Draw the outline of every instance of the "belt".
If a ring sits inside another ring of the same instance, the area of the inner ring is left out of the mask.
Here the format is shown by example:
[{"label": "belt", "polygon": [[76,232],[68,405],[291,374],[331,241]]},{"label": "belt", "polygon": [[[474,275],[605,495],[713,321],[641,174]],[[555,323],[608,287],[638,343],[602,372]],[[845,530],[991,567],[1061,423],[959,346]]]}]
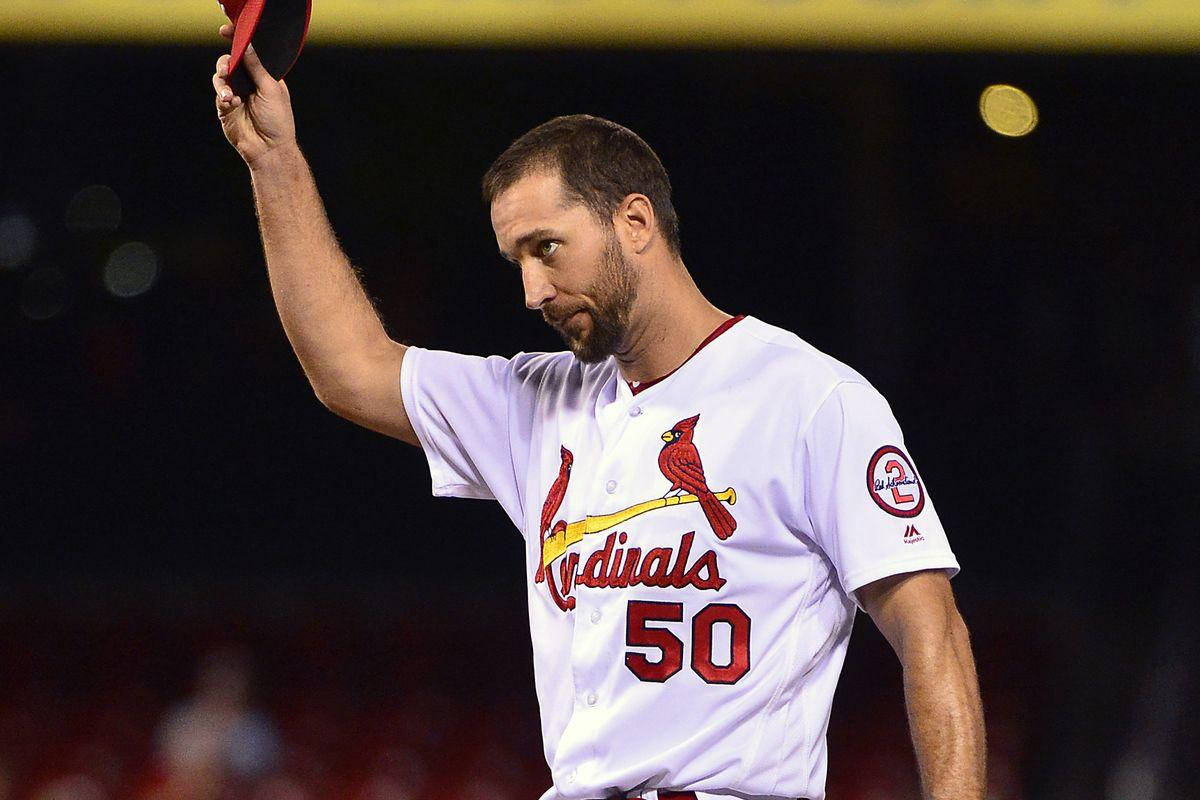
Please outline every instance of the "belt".
[{"label": "belt", "polygon": [[[657,790],[657,796],[658,800],[697,800],[696,792],[687,791]],[[629,800],[646,800],[649,795],[637,795],[629,798]],[[805,800],[805,798],[797,798],[797,800]]]},{"label": "belt", "polygon": [[[657,790],[657,796],[658,800],[697,800],[697,796],[694,792],[688,791],[683,791]],[[644,800],[648,795],[640,795],[630,795],[628,800]]]}]

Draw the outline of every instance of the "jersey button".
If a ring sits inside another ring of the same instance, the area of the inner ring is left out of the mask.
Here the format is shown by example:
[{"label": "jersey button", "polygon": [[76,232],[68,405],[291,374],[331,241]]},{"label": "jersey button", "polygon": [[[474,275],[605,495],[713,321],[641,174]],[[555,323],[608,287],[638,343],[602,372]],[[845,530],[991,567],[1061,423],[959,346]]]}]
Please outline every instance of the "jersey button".
[{"label": "jersey button", "polygon": [[588,706],[595,706],[598,700],[597,695],[593,692],[588,694],[586,701]]},{"label": "jersey button", "polygon": [[597,624],[600,620],[602,616],[601,611],[597,609],[592,611],[590,616],[590,620],[593,624]]},{"label": "jersey button", "polygon": [[610,480],[606,483],[605,488],[607,493],[612,494],[616,491],[618,485],[616,480]]},{"label": "jersey button", "polygon": [[640,406],[634,406],[629,409],[629,415],[632,417],[637,417],[642,414],[642,410]]},{"label": "jersey button", "polygon": [[577,775],[576,771],[572,770],[567,776],[567,782],[571,783],[575,782]]}]

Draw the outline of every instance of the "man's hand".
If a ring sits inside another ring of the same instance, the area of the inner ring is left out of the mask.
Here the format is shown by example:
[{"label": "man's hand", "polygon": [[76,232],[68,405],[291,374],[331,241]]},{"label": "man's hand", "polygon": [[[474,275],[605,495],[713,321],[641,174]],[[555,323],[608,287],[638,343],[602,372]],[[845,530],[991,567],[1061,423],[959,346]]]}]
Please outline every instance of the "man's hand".
[{"label": "man's hand", "polygon": [[[237,96],[229,84],[228,67],[230,55],[226,54],[218,59],[212,81],[216,96],[216,108],[225,135],[251,169],[272,153],[296,147],[295,125],[288,90],[284,81],[274,79],[262,64],[251,45],[244,55],[242,68],[247,70],[256,88],[248,99]],[[232,40],[234,30],[232,23],[220,27],[221,36]]]},{"label": "man's hand", "polygon": [[929,800],[983,800],[985,789],[985,738],[978,684],[967,629],[957,609],[946,573],[932,570],[893,576],[864,586],[857,592],[862,604],[895,651],[903,667],[905,699],[924,795]]}]

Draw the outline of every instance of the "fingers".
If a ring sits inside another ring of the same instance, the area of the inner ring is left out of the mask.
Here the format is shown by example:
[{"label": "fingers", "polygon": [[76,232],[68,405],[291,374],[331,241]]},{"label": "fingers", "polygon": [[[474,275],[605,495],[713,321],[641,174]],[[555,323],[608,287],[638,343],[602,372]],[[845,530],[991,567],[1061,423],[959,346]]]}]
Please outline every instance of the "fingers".
[{"label": "fingers", "polygon": [[252,44],[247,49],[242,60],[243,68],[247,70],[255,85],[257,90],[261,90],[267,87],[277,85],[278,81],[270,74],[260,60]]},{"label": "fingers", "polygon": [[[231,55],[226,54],[218,59],[212,81],[217,97],[218,112],[222,114],[237,107],[241,100],[233,93],[228,81],[228,63]],[[232,40],[235,32],[235,26],[231,23],[225,23],[219,27],[218,33],[223,37]]]},{"label": "fingers", "polygon": [[[241,59],[241,67],[250,77],[256,91],[273,83],[279,83],[266,69],[260,61],[251,43],[247,48]],[[218,32],[222,37],[231,40],[235,38],[236,26],[232,23],[225,23],[219,27]],[[225,78],[227,84],[229,76],[227,71],[222,72],[218,61],[218,74]],[[222,97],[218,89],[218,97]],[[227,62],[228,57],[224,57]]]},{"label": "fingers", "polygon": [[220,57],[216,63],[216,70],[212,77],[212,83],[216,95],[218,112],[222,114],[227,113],[241,104],[241,99],[234,94],[228,82],[228,64],[231,56],[227,54]]},{"label": "fingers", "polygon": [[234,96],[228,82],[228,66],[231,56],[227,54],[221,56],[217,61],[215,67],[215,72],[212,78],[213,87],[216,92],[219,99],[223,101],[228,101]]}]

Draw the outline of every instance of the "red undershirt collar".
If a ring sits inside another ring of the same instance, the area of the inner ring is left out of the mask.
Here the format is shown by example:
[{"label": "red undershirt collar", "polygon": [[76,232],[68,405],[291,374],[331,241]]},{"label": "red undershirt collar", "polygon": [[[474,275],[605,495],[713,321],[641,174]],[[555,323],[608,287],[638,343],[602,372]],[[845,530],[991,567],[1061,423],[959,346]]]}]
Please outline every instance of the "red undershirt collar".
[{"label": "red undershirt collar", "polygon": [[633,382],[625,381],[633,395],[660,382],[670,376],[690,360],[705,347],[738,322],[743,319],[745,315],[737,315],[721,323],[701,342],[687,359],[670,372],[655,379],[634,384]]}]

